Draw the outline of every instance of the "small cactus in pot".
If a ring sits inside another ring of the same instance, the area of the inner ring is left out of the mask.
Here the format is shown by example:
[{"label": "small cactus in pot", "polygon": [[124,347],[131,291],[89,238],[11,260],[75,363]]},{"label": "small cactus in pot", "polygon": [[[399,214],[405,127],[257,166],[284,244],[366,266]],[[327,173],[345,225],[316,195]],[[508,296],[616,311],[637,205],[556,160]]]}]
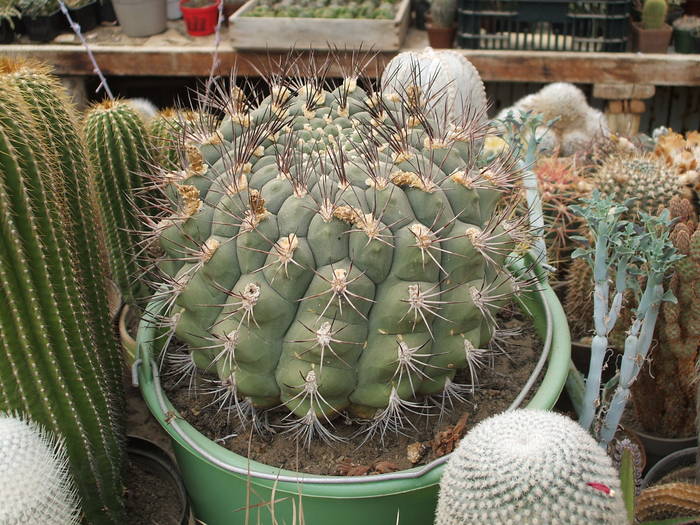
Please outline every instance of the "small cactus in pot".
[{"label": "small cactus in pot", "polygon": [[426,24],[430,46],[436,48],[452,48],[456,31],[455,21],[457,13],[457,9],[456,0],[432,0],[430,4],[430,22]]},{"label": "small cactus in pot", "polygon": [[467,434],[449,460],[441,481],[435,525],[475,525],[484,523],[499,525],[516,523],[525,525],[547,523],[619,525],[628,522],[622,498],[619,478],[607,454],[588,433],[574,421],[558,413],[523,409],[493,416],[481,422]]},{"label": "small cactus in pot", "polygon": [[508,153],[487,157],[483,152],[483,129],[468,120],[454,123],[411,85],[392,94],[362,89],[355,75],[335,87],[311,74],[308,80],[271,76],[268,98],[217,105],[230,108],[221,125],[204,140],[185,139],[190,160],[188,169],[163,173],[163,205],[171,209],[154,227],[152,241],[163,254],[155,263],[163,274],[159,297],[166,305],[160,321],[167,338],[174,336],[187,347],[167,350],[167,357],[187,363],[182,372],[209,375],[217,402],[244,422],[273,407],[285,411],[285,429],[309,442],[313,434],[332,440],[332,420],[342,414],[364,421],[370,434],[404,430],[407,414],[421,407],[420,400],[429,396],[461,396],[475,386],[456,383],[456,370],[476,369],[496,331],[495,314],[511,295],[529,285],[528,277],[514,277],[503,266],[513,249],[526,249],[529,238],[523,219],[517,216],[517,171]]}]

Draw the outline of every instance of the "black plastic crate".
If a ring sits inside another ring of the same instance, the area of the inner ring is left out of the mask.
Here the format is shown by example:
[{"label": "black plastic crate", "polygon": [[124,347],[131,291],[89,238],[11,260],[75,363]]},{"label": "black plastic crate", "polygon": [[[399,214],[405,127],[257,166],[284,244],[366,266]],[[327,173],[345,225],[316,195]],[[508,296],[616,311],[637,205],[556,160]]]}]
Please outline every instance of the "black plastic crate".
[{"label": "black plastic crate", "polygon": [[600,0],[573,2],[557,0],[459,0],[458,29],[458,47],[470,49],[549,50],[595,52],[622,52],[626,50],[630,11],[632,0]]}]

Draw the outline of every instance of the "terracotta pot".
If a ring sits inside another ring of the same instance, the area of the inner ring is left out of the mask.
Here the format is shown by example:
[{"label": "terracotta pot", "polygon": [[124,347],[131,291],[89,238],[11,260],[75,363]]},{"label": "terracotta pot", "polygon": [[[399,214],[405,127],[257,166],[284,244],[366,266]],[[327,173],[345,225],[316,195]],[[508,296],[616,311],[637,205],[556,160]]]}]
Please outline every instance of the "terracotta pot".
[{"label": "terracotta pot", "polygon": [[672,33],[672,28],[665,23],[663,28],[659,29],[643,29],[640,23],[636,22],[631,22],[631,36],[632,50],[644,53],[667,53]]},{"label": "terracotta pot", "polygon": [[446,28],[433,26],[432,23],[427,23],[426,26],[428,34],[429,45],[434,48],[453,48],[456,34],[456,26]]}]

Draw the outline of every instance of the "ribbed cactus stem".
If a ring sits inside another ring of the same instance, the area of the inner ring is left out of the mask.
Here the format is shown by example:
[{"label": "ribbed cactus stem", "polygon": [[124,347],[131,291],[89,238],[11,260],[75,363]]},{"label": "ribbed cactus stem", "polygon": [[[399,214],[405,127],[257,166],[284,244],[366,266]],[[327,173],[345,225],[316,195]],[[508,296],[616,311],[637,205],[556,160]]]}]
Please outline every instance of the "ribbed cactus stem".
[{"label": "ribbed cactus stem", "polygon": [[[176,350],[173,359],[191,358],[200,374],[215,375],[220,405],[241,416],[285,405],[285,429],[308,441],[315,432],[329,439],[331,421],[344,411],[364,420],[370,434],[401,430],[423,396],[456,396],[475,390],[476,376],[495,331],[495,311],[525,284],[505,269],[505,258],[529,238],[512,202],[502,197],[513,194],[516,167],[506,162],[507,144],[495,155],[484,149],[484,132],[477,114],[456,126],[445,106],[431,104],[450,86],[445,77],[428,93],[416,79],[421,66],[408,60],[395,74],[406,82],[389,92],[365,90],[351,77],[331,92],[325,91],[323,78],[274,80],[268,97],[255,107],[234,90],[231,101],[214,103],[229,110],[220,126],[200,141],[191,135],[182,138],[181,170],[165,173],[161,186],[169,202],[168,214],[155,226],[153,237],[163,251],[163,297],[168,305],[163,327],[188,346],[187,356]],[[472,382],[459,385],[454,377],[459,369],[469,369]]]},{"label": "ribbed cactus stem", "polygon": [[95,171],[95,184],[101,217],[103,222],[111,276],[120,289],[126,301],[132,303],[147,296],[146,290],[140,279],[143,275],[138,261],[140,221],[139,213],[148,213],[149,205],[146,199],[144,174],[149,173],[153,166],[152,146],[143,123],[138,115],[127,103],[120,101],[105,101],[91,108],[86,116],[85,131],[87,146]]},{"label": "ribbed cactus stem", "polygon": [[80,282],[77,254],[71,245],[76,233],[71,232],[70,206],[88,205],[76,200],[64,187],[68,183],[56,158],[40,123],[13,82],[0,74],[0,238],[3,248],[0,252],[0,357],[0,411],[21,411],[55,434],[65,437],[73,475],[84,503],[84,512],[90,521],[96,523],[123,523],[121,470],[122,464],[121,440],[115,432],[115,392],[111,391],[108,360],[92,319],[101,313],[88,310],[84,299],[86,286],[103,287],[105,282]]},{"label": "ribbed cactus stem", "polygon": [[0,500],[0,523],[7,525],[78,525],[80,521],[80,511],[77,494],[70,472],[64,442],[35,423],[16,417],[0,413]]},{"label": "ribbed cactus stem", "polygon": [[448,462],[441,480],[435,525],[478,525],[487,523],[491,525],[557,523],[576,525],[619,525],[627,522],[619,479],[610,459],[591,436],[574,421],[557,413],[524,409],[500,414],[480,422],[462,440]]},{"label": "ribbed cactus stem", "polygon": [[661,29],[665,23],[668,10],[668,5],[666,0],[644,0],[644,3],[642,11],[642,25],[644,29],[654,30],[657,29]]},{"label": "ribbed cactus stem", "polygon": [[102,284],[106,278],[107,267],[101,247],[101,225],[96,213],[95,196],[92,184],[92,168],[89,162],[82,137],[78,133],[77,117],[65,91],[57,78],[49,74],[47,67],[32,61],[19,61],[8,59],[0,59],[0,73],[4,73],[2,78],[14,85],[34,117],[39,130],[46,139],[46,144],[52,156],[59,162],[63,180],[55,188],[61,188],[65,208],[67,225],[66,232],[70,237],[70,245],[75,253],[79,282],[93,284],[82,287],[82,297],[89,311],[94,313],[90,320],[94,327],[97,340],[103,346],[102,350],[108,370],[106,374],[115,400],[121,399],[122,362],[108,310],[107,297]]}]

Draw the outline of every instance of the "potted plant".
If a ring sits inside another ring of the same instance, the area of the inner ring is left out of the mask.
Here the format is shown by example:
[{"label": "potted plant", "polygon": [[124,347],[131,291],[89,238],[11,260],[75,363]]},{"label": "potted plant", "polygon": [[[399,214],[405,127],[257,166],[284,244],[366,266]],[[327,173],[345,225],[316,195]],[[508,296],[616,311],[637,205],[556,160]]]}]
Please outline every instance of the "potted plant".
[{"label": "potted plant", "polygon": [[98,4],[97,0],[66,0],[65,3],[69,10],[71,18],[80,25],[82,31],[89,31],[98,26]]},{"label": "potted plant", "polygon": [[[545,349],[534,367],[547,370],[529,406],[550,410],[558,397],[568,373],[570,342],[564,315],[546,277],[520,245],[523,221],[511,225],[506,198],[517,198],[514,164],[491,173],[506,158],[521,157],[521,140],[494,150],[482,147],[473,119],[460,123],[432,104],[446,95],[415,84],[421,65],[413,63],[405,85],[396,92],[366,92],[352,75],[330,93],[318,69],[304,81],[271,79],[268,98],[256,106],[236,87],[226,89],[232,98],[213,102],[228,111],[222,123],[205,133],[199,128],[179,139],[181,166],[153,184],[165,194],[150,244],[158,258],[160,288],[144,314],[137,335],[139,386],[151,411],[173,438],[176,455],[198,519],[212,525],[236,522],[235,509],[261,510],[260,523],[291,522],[302,508],[306,523],[394,523],[399,509],[401,525],[432,523],[444,458],[422,466],[370,476],[313,475],[260,462],[225,449],[186,421],[186,411],[176,409],[160,385],[160,362],[176,365],[161,371],[186,385],[193,372],[226,400],[214,421],[231,421],[240,435],[248,413],[257,425],[276,424],[282,440],[313,447],[322,439],[334,440],[348,420],[378,447],[385,435],[410,430],[406,416],[433,396],[443,402],[477,382],[467,372],[494,334],[495,311],[513,291],[523,290],[518,300],[542,337]],[[511,406],[520,405],[533,381],[527,380]],[[478,150],[479,171],[467,167]],[[273,518],[267,519],[265,506],[272,507]]]},{"label": "potted plant", "polygon": [[180,6],[188,34],[192,36],[207,36],[215,32],[219,14],[219,5],[222,0],[180,0]]},{"label": "potted plant", "polygon": [[21,15],[16,5],[16,0],[0,0],[0,44],[8,44],[14,41],[15,34],[15,26]]},{"label": "potted plant", "polygon": [[27,34],[31,40],[42,42],[48,42],[52,40],[59,34],[67,29],[67,25],[63,14],[60,12],[57,0],[19,0],[17,4],[22,13],[22,19],[24,23]]},{"label": "potted plant", "polygon": [[165,31],[167,23],[166,11],[166,0],[111,0],[119,22],[125,34],[130,37],[145,37],[154,35]]},{"label": "potted plant", "polygon": [[631,21],[632,30],[631,35],[632,47],[634,51],[645,53],[667,53],[672,33],[672,29],[669,25],[665,23],[668,10],[668,5],[665,0],[645,0],[643,4],[641,22]]},{"label": "potted plant", "polygon": [[456,33],[456,18],[457,8],[455,0],[432,0],[430,6],[430,21],[426,25],[430,46],[436,48],[452,48],[453,46]]},{"label": "potted plant", "polygon": [[693,53],[697,52],[696,47],[696,40],[695,33],[700,27],[700,17],[690,15],[686,15],[679,18],[673,22],[673,40],[674,48],[677,53]]}]

